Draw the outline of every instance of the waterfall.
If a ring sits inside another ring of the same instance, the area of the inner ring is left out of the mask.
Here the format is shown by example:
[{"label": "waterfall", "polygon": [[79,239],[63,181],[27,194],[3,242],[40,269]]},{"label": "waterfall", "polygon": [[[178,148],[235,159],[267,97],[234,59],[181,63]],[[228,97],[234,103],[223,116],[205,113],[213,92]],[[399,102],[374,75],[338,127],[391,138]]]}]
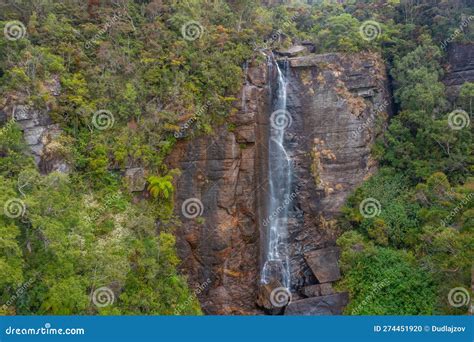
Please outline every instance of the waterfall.
[{"label": "waterfall", "polygon": [[283,61],[282,69],[272,55],[269,59],[268,65],[269,69],[269,75],[273,75],[273,67],[276,67],[277,81],[276,94],[272,96],[272,113],[270,117],[270,128],[268,146],[268,169],[269,189],[267,198],[268,216],[263,224],[266,229],[266,241],[264,260],[261,276],[261,282],[267,284],[274,280],[278,281],[285,287],[289,289],[291,283],[288,247],[287,243],[288,235],[288,213],[293,197],[291,193],[292,163],[285,147],[285,134],[292,121],[291,115],[287,111],[288,60]]}]

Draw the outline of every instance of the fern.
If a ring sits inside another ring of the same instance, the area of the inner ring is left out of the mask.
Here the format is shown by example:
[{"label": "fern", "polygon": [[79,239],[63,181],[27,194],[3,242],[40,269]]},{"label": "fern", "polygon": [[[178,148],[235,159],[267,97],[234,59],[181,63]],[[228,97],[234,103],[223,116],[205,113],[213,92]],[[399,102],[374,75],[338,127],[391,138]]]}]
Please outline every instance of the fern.
[{"label": "fern", "polygon": [[172,198],[174,192],[174,188],[172,183],[173,177],[170,175],[160,177],[158,176],[150,176],[147,180],[149,184],[147,188],[151,195],[155,198],[160,198],[166,200],[168,200]]}]

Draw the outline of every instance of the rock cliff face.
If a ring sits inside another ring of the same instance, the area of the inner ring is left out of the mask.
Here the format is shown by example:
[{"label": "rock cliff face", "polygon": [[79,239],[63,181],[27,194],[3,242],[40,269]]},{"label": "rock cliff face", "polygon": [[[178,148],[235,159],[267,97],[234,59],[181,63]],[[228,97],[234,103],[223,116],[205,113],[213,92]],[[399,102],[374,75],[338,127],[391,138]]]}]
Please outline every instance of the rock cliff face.
[{"label": "rock cliff face", "polygon": [[[183,171],[176,184],[176,209],[182,220],[182,227],[176,232],[178,252],[182,260],[182,270],[188,275],[191,287],[197,289],[203,283],[207,284],[198,296],[206,314],[252,314],[259,313],[255,305],[258,281],[259,233],[257,224],[259,203],[257,194],[262,190],[260,185],[264,183],[264,174],[261,170],[266,161],[264,151],[256,146],[262,146],[269,98],[267,84],[268,76],[265,66],[249,67],[248,77],[243,88],[239,111],[231,120],[231,125],[220,127],[213,136],[179,142],[169,160],[170,166],[179,168]],[[203,205],[202,218],[190,219],[183,215],[186,200]]]},{"label": "rock cliff face", "polygon": [[[290,253],[292,302],[286,309],[285,314],[340,314],[348,299],[346,294],[334,294],[331,283],[341,278],[337,263],[339,252],[334,242],[338,234],[334,219],[349,193],[376,169],[376,165],[370,157],[370,149],[376,135],[378,122],[382,130],[391,108],[384,65],[376,55],[362,54],[347,56],[336,54],[327,54],[289,58],[288,111],[291,116],[291,125],[286,131],[285,142],[294,166],[292,188],[295,195],[288,222],[288,245]],[[191,286],[198,289],[205,282],[206,288],[197,294],[206,314],[247,314],[264,313],[256,304],[260,291],[260,256],[265,228],[262,223],[266,218],[265,202],[268,180],[267,166],[270,107],[274,75],[269,73],[265,65],[250,66],[244,85],[238,113],[233,116],[231,126],[219,128],[214,136],[181,141],[169,159],[170,166],[179,168],[183,171],[176,184],[176,211],[183,223],[176,233],[183,271],[188,277]],[[184,209],[188,199],[203,204],[202,217],[191,219]]]},{"label": "rock cliff face", "polygon": [[454,102],[459,94],[461,86],[466,82],[474,82],[474,44],[462,44],[454,43],[449,45],[448,52],[448,63],[446,67],[446,74],[444,80],[444,82],[447,88],[447,93],[450,100]]}]

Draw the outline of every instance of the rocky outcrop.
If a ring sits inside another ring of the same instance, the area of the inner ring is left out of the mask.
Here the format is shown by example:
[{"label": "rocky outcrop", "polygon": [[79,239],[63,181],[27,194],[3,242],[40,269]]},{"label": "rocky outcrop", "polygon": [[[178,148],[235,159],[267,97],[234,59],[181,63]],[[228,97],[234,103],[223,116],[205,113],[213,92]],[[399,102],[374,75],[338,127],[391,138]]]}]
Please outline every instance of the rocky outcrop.
[{"label": "rocky outcrop", "polygon": [[[377,122],[382,130],[391,107],[384,64],[377,55],[360,53],[356,55],[328,54],[289,58],[288,111],[291,117],[291,126],[286,129],[285,144],[293,162],[293,190],[295,197],[288,219],[292,301],[284,312],[288,314],[340,314],[347,301],[347,293],[336,293],[330,284],[341,277],[337,263],[338,250],[334,247],[338,232],[334,220],[350,192],[375,171],[376,165],[370,155],[371,146],[377,134]],[[230,126],[222,126],[211,136],[179,141],[177,147],[168,160],[170,167],[182,169],[182,174],[176,181],[176,212],[182,220],[182,226],[176,231],[178,252],[182,260],[181,269],[188,277],[191,286],[196,287],[209,277],[211,283],[198,297],[206,314],[247,314],[264,313],[260,308],[269,306],[272,286],[260,288],[260,241],[264,241],[266,212],[265,203],[268,180],[268,139],[271,95],[275,84],[265,65],[254,65],[249,68],[243,87],[242,97],[238,102],[239,111],[232,117]],[[196,212],[190,214],[185,208],[190,203],[195,203]]]},{"label": "rocky outcrop", "polygon": [[[15,93],[13,94],[7,94],[4,99],[3,108],[0,108],[0,125],[10,119],[16,121],[22,130],[26,144],[28,146],[37,166],[42,173],[48,173],[54,171],[66,173],[71,169],[63,155],[64,147],[57,141],[61,135],[62,131],[58,125],[53,123],[50,117],[48,108],[39,108],[30,105],[24,104],[26,95]],[[49,91],[52,96],[60,96],[61,88],[59,77],[53,76],[51,79],[44,83],[44,87]]]},{"label": "rocky outcrop", "polygon": [[456,98],[458,97],[461,86],[467,82],[474,82],[474,44],[467,44],[451,43],[448,48],[448,63],[446,67],[446,74],[443,81],[446,87],[448,97],[451,102],[455,102]]}]

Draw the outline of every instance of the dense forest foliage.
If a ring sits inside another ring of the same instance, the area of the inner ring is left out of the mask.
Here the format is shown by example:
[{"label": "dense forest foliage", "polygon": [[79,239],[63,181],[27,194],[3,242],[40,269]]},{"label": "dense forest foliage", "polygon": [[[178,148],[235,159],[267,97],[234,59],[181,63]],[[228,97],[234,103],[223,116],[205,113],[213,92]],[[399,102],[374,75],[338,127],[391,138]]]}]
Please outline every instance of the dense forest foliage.
[{"label": "dense forest foliage", "polygon": [[[169,170],[163,161],[180,137],[180,125],[205,106],[206,110],[186,133],[190,136],[210,133],[232,113],[235,97],[241,87],[243,62],[258,57],[257,48],[275,48],[306,40],[315,43],[317,53],[372,51],[383,54],[393,81],[396,114],[372,151],[381,169],[351,196],[340,219],[343,279],[337,286],[350,292],[351,298],[346,314],[453,314],[466,312],[448,305],[447,294],[455,286],[469,288],[474,246],[474,234],[472,126],[450,130],[449,115],[455,110],[473,114],[474,83],[465,83],[455,104],[448,101],[442,80],[446,58],[446,42],[473,42],[474,32],[471,21],[474,11],[468,1],[431,1],[371,0],[346,2],[314,1],[313,5],[267,7],[251,0],[175,0],[58,1],[36,0],[31,1],[1,1],[0,28],[15,20],[25,26],[25,35],[19,40],[0,39],[0,83],[2,108],[12,102],[36,108],[47,108],[51,118],[64,131],[54,148],[69,164],[72,172],[41,175],[29,155],[19,126],[12,119],[0,127],[0,203],[16,210],[0,217],[0,314],[201,314],[198,302],[177,269],[179,261],[175,252],[172,179],[180,170]],[[127,167],[140,165],[148,171],[148,195],[138,200],[129,191],[122,175]],[[358,206],[366,197],[378,200],[381,210],[378,216],[365,217]],[[376,39],[367,40],[359,31],[362,23],[375,20],[381,32]],[[93,121],[98,110],[112,114],[105,130]],[[104,306],[92,299],[103,287],[110,305]],[[59,79],[62,91],[53,97],[48,87],[52,79]],[[383,295],[368,301],[376,284]],[[190,38],[182,28],[194,22]]]}]

